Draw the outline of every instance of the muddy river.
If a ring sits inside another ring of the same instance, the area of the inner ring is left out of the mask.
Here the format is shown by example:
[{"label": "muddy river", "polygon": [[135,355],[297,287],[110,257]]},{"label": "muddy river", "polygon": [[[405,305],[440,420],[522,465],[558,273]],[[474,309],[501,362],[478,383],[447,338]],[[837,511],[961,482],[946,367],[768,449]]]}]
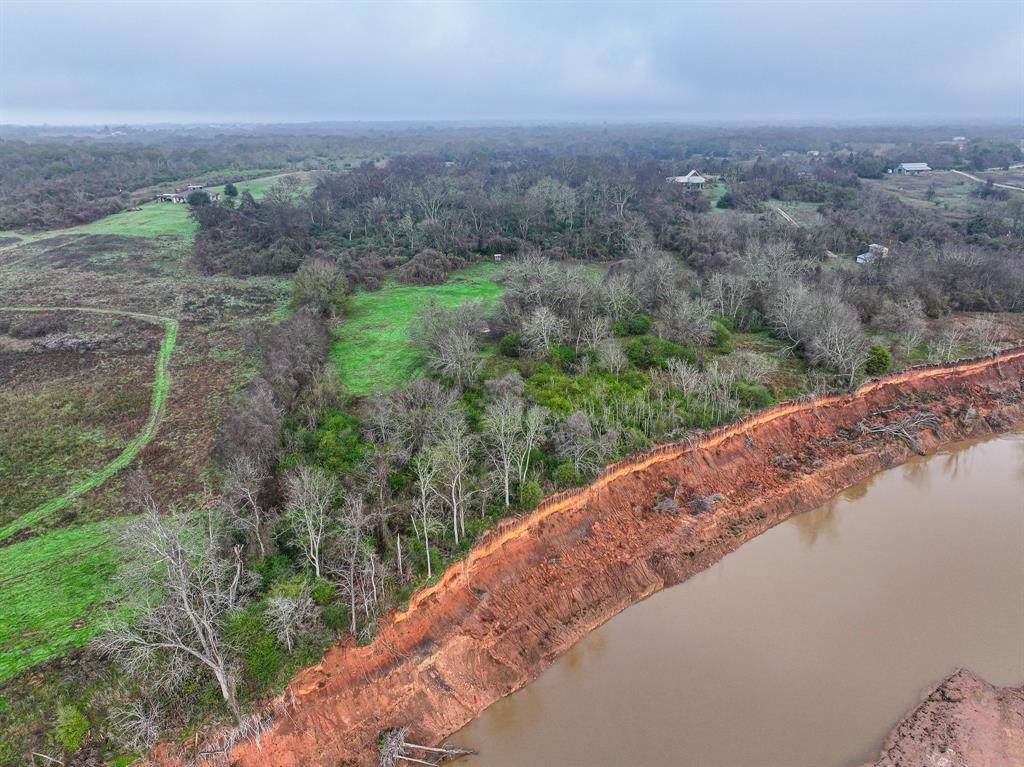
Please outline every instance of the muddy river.
[{"label": "muddy river", "polygon": [[824,507],[777,526],[697,576],[628,609],[582,641],[530,686],[500,701],[449,740],[481,751],[460,764],[476,767],[606,766],[679,767],[844,767],[873,759],[889,729],[918,701],[921,691],[962,664],[993,684],[1019,684],[1024,678],[1024,434],[957,445],[878,475],[846,491]]}]

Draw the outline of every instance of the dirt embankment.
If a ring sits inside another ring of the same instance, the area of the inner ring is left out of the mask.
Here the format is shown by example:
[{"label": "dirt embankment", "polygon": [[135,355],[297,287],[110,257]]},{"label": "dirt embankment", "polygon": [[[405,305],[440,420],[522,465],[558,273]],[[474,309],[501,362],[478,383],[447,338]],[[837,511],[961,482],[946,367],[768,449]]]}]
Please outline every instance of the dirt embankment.
[{"label": "dirt embankment", "polygon": [[890,734],[880,757],[873,767],[1003,767],[1024,765],[1024,686],[999,688],[991,685],[964,669],[959,669],[928,692],[921,703]]},{"label": "dirt embankment", "polygon": [[[235,745],[229,762],[243,766],[318,767],[376,764],[376,738],[383,729],[407,725],[412,741],[437,744],[499,698],[527,684],[587,633],[633,603],[701,571],[752,538],[798,512],[817,507],[841,489],[906,459],[912,448],[902,439],[864,432],[858,424],[894,423],[926,410],[936,416],[940,426],[920,432],[915,448],[929,451],[940,444],[1024,425],[1024,348],[994,358],[907,371],[864,386],[855,395],[784,404],[708,434],[695,443],[664,446],[611,467],[589,487],[548,498],[533,514],[507,521],[484,537],[464,561],[451,567],[434,586],[417,591],[407,609],[382,620],[377,638],[367,647],[340,641],[318,664],[298,674],[276,704],[280,714],[258,741]],[[715,504],[693,502],[717,494],[724,497]],[[164,764],[175,763],[164,750]]]}]

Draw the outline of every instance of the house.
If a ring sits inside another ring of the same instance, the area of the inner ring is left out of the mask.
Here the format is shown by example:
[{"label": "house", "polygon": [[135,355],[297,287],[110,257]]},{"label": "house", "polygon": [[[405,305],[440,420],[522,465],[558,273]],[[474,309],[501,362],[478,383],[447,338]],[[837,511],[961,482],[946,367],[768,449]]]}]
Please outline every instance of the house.
[{"label": "house", "polygon": [[189,184],[186,189],[187,192],[203,190],[204,186],[201,184]]},{"label": "house", "polygon": [[888,256],[889,252],[888,247],[878,244],[870,244],[867,252],[859,255],[855,258],[858,264],[862,264],[869,263],[879,257],[884,258]]},{"label": "house", "polygon": [[899,175],[916,175],[929,172],[932,170],[928,164],[923,162],[913,162],[909,163],[901,163],[895,168],[894,172]]},{"label": "house", "polygon": [[681,184],[688,188],[699,189],[703,189],[708,180],[707,178],[695,170],[691,170],[687,175],[683,176],[666,177],[666,182]]},{"label": "house", "polygon": [[953,142],[960,143],[966,142],[969,139],[965,136],[954,136],[952,139]]},{"label": "house", "polygon": [[494,254],[493,255],[493,261],[497,263],[498,263],[502,262],[503,256],[502,254],[498,253]]},{"label": "house", "polygon": [[188,197],[192,192],[199,191],[205,191],[211,201],[219,201],[221,194],[205,190],[201,186],[191,185],[184,191],[171,192],[162,194],[158,197],[158,201],[176,203],[187,203]]}]

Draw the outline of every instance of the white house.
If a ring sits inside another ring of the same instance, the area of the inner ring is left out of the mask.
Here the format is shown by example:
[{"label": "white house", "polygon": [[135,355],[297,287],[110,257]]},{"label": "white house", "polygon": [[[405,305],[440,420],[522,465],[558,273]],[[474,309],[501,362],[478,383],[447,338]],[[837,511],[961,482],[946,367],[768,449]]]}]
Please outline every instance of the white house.
[{"label": "white house", "polygon": [[666,177],[666,182],[671,183],[683,184],[689,188],[703,189],[708,179],[695,170],[691,170],[687,175],[683,176]]},{"label": "white house", "polygon": [[916,175],[929,172],[932,170],[928,164],[923,162],[914,162],[910,163],[901,163],[895,168],[894,172],[899,175]]},{"label": "white house", "polygon": [[869,263],[879,257],[884,258],[888,256],[889,251],[888,247],[878,244],[870,244],[867,252],[857,256],[856,260],[858,264],[862,264]]}]

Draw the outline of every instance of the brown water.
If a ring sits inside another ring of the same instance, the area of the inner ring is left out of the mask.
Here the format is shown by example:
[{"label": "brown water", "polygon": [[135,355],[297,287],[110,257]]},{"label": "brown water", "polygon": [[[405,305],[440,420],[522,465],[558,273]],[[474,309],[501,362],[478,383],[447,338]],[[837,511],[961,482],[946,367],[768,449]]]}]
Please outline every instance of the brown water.
[{"label": "brown water", "polygon": [[791,519],[750,542],[698,576],[628,609],[579,643],[535,682],[491,707],[450,740],[481,752],[462,763],[467,767],[609,766],[676,767],[825,767],[858,764],[873,757],[890,729],[919,699],[921,691],[962,664],[996,685],[1024,682],[1024,435],[1012,435],[981,442],[962,444],[876,476],[844,492],[823,508]]}]

